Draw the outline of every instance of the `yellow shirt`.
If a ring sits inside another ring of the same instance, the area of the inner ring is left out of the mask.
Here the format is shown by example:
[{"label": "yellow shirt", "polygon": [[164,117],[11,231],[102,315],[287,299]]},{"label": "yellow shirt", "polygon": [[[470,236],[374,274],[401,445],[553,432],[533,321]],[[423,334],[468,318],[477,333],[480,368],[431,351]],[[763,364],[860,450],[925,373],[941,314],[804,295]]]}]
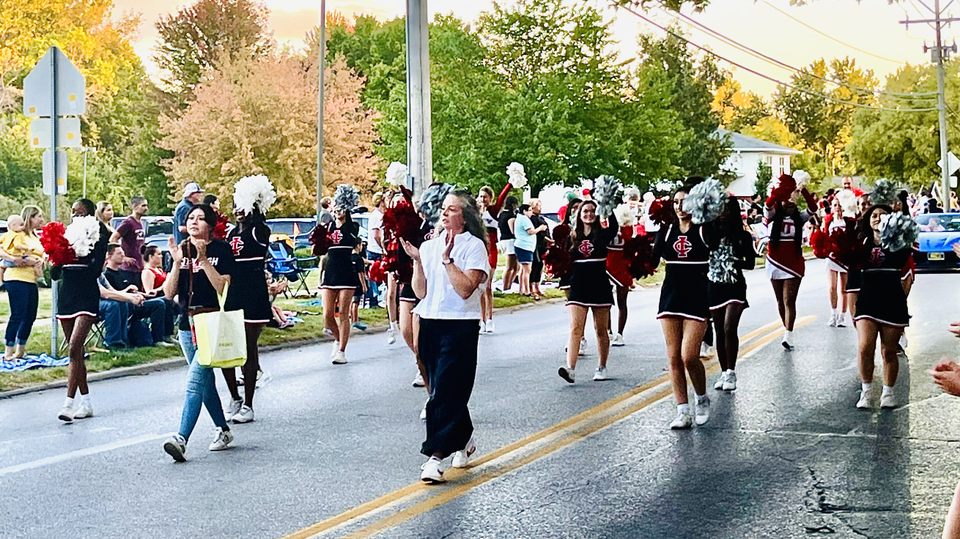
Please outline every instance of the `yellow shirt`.
[{"label": "yellow shirt", "polygon": [[[10,255],[15,257],[30,256],[43,257],[43,248],[38,238],[33,235],[29,235],[24,232],[13,232],[7,231],[0,240],[0,246]],[[4,270],[3,281],[19,281],[31,283],[36,283],[37,277],[34,267],[9,267]]]}]

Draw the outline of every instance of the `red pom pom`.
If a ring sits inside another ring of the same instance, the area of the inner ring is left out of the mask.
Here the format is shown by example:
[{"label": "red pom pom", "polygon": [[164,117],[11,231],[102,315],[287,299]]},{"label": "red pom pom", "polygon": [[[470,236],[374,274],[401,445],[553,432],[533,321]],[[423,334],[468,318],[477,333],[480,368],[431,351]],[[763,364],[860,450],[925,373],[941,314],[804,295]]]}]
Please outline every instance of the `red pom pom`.
[{"label": "red pom pom", "polygon": [[311,233],[309,240],[313,246],[312,251],[315,256],[324,256],[327,252],[332,242],[330,238],[328,229],[324,226],[318,224]]},{"label": "red pom pom", "polygon": [[676,218],[672,200],[667,197],[663,197],[652,202],[648,210],[648,215],[653,222],[661,226],[673,223]]},{"label": "red pom pom", "polygon": [[51,221],[43,227],[40,238],[41,244],[50,261],[54,265],[60,266],[75,262],[77,259],[76,253],[64,236],[65,230],[65,224],[55,221]]},{"label": "red pom pom", "polygon": [[389,238],[402,238],[418,246],[422,241],[422,237],[419,232],[422,220],[411,203],[404,199],[400,201],[392,207],[384,211],[382,224],[385,235]]},{"label": "red pom pom", "polygon": [[832,253],[839,263],[849,268],[859,268],[866,259],[867,253],[867,249],[859,239],[855,228],[849,220],[847,229],[836,229],[830,236],[830,241],[832,248]]},{"label": "red pom pom", "polygon": [[217,212],[217,222],[212,232],[212,236],[214,239],[225,240],[227,237],[227,229],[229,222],[227,216],[221,213]]},{"label": "red pom pom", "polygon": [[654,256],[653,247],[650,236],[646,235],[632,237],[627,241],[625,241],[624,250],[625,255],[630,262],[629,269],[632,276],[636,279],[641,279],[654,274],[657,269],[656,257]]},{"label": "red pom pom", "polygon": [[778,185],[772,190],[770,195],[767,200],[769,206],[771,202],[785,202],[789,200],[796,188],[796,180],[791,176],[787,174],[782,174],[778,179]]},{"label": "red pom pom", "polygon": [[831,238],[827,233],[818,228],[812,231],[810,238],[810,242],[814,255],[818,258],[827,258],[833,250]]},{"label": "red pom pom", "polygon": [[570,252],[570,235],[571,229],[565,222],[554,227],[552,234],[554,242],[547,250],[544,256],[544,266],[548,273],[554,277],[559,278],[569,273],[572,268],[572,256]]},{"label": "red pom pom", "polygon": [[384,267],[384,259],[382,258],[373,262],[370,268],[369,273],[369,279],[374,282],[380,284],[386,281],[386,271]]}]

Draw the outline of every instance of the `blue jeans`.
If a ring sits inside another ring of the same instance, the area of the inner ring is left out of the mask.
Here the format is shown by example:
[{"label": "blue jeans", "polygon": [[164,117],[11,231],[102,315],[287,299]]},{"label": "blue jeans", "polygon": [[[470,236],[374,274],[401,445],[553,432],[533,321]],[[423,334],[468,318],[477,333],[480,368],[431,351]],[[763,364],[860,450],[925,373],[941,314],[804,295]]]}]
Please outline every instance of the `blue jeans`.
[{"label": "blue jeans", "polygon": [[5,346],[26,345],[36,319],[38,307],[38,286],[34,283],[12,280],[4,282],[10,305],[10,315],[5,334]]},{"label": "blue jeans", "polygon": [[182,330],[178,333],[181,348],[189,366],[185,398],[179,430],[179,434],[188,441],[197,423],[202,405],[206,408],[216,426],[229,430],[219,398],[215,383],[214,369],[201,366],[195,361],[196,349],[191,332]]},{"label": "blue jeans", "polygon": [[[368,286],[366,296],[369,302],[370,308],[377,308],[379,305],[379,285],[371,280],[368,279]],[[374,253],[368,250],[366,251],[367,258],[371,263],[381,259],[383,255],[379,253]]]},{"label": "blue jeans", "polygon": [[131,306],[130,317],[135,320],[149,319],[153,344],[160,342],[166,336],[165,332],[166,304],[163,298],[154,298],[145,301],[141,306]]},{"label": "blue jeans", "polygon": [[101,299],[99,306],[99,315],[104,321],[105,330],[104,339],[104,343],[107,347],[116,346],[126,346],[129,344],[128,337],[128,324],[130,316],[130,310],[131,304],[124,302],[115,300]]}]

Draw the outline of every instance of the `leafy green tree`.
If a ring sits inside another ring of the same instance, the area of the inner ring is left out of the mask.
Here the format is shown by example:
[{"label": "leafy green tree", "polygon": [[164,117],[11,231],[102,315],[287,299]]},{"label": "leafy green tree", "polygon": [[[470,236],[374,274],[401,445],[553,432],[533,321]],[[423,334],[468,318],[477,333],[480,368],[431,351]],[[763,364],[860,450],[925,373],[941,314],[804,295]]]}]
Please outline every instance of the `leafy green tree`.
[{"label": "leafy green tree", "polygon": [[758,162],[755,184],[755,193],[762,197],[766,195],[769,185],[772,180],[772,166],[764,161],[762,160]]}]

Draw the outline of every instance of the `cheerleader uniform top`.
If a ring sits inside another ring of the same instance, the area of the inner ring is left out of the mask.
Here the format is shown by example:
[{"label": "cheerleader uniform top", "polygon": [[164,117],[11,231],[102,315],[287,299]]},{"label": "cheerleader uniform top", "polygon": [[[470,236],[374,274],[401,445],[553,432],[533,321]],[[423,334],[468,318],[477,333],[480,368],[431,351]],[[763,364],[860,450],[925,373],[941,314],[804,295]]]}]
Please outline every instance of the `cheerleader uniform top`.
[{"label": "cheerleader uniform top", "polygon": [[335,221],[328,226],[328,233],[330,240],[330,245],[327,252],[327,258],[324,269],[322,282],[320,288],[325,289],[353,289],[361,286],[358,274],[353,270],[352,257],[353,251],[360,241],[358,235],[358,225],[351,220],[337,227]]},{"label": "cheerleader uniform top", "polygon": [[702,225],[691,224],[686,233],[680,230],[679,224],[675,223],[660,228],[654,248],[654,256],[666,263],[665,278],[662,285],[657,318],[674,317],[703,321],[708,318],[708,281],[707,276],[709,260],[706,231]]},{"label": "cheerleader uniform top", "polygon": [[[399,296],[400,301],[418,304],[419,300],[416,295],[411,284],[413,261],[401,248],[399,255],[401,261],[409,266],[409,272],[404,276],[402,272],[398,272],[398,277],[400,280],[401,286]],[[435,227],[424,221],[421,225],[418,241],[414,242],[418,248],[424,242],[435,237]]]},{"label": "cheerleader uniform top", "polygon": [[99,312],[100,292],[98,280],[101,275],[105,261],[108,243],[111,233],[101,221],[99,225],[99,237],[90,253],[72,263],[52,268],[51,277],[59,281],[58,286],[57,319],[70,319],[82,315],[93,317],[97,317]]},{"label": "cheerleader uniform top", "polygon": [[593,226],[594,230],[590,237],[574,241],[570,244],[572,261],[569,277],[569,294],[566,304],[588,307],[609,307],[613,305],[613,295],[606,269],[606,261],[610,244],[620,230],[614,214],[608,217],[608,227],[601,228],[598,219]]},{"label": "cheerleader uniform top", "polygon": [[[835,233],[846,231],[847,227],[846,219],[842,218],[836,218],[833,213],[825,215],[823,226],[824,232],[829,236]],[[835,271],[845,272],[848,268],[838,260],[835,253],[832,252],[828,254],[828,267]]]},{"label": "cheerleader uniform top", "polygon": [[727,242],[731,244],[734,258],[735,282],[731,283],[713,281],[708,279],[708,303],[711,310],[723,308],[730,304],[742,304],[747,309],[749,305],[746,296],[747,285],[742,271],[754,269],[756,262],[756,255],[751,234],[745,230],[740,229],[731,237],[720,238],[716,243]]},{"label": "cheerleader uniform top", "polygon": [[488,242],[487,246],[488,252],[488,258],[491,268],[496,268],[498,259],[498,252],[497,243],[499,239],[498,234],[499,228],[498,215],[513,186],[508,181],[498,196],[495,203],[487,206],[486,210],[481,215],[482,220],[487,232],[488,238]]},{"label": "cheerleader uniform top", "polygon": [[[191,256],[197,252],[190,243],[188,238],[179,248],[183,255],[178,268],[177,296],[181,312],[186,313],[212,311],[220,308],[219,296],[206,274],[200,266],[197,257]],[[206,245],[206,257],[209,264],[220,274],[224,276],[229,276],[233,274],[235,264],[232,250],[225,241],[214,239]],[[180,316],[179,331],[191,331],[191,322],[189,316]]]},{"label": "cheerleader uniform top", "polygon": [[802,251],[802,231],[805,224],[811,215],[808,209],[791,216],[777,206],[767,208],[767,218],[772,224],[776,216],[783,214],[779,232],[771,225],[771,237],[768,244],[767,265],[767,272],[771,280],[784,280],[794,278],[803,278],[805,271],[805,264]]},{"label": "cheerleader uniform top", "polygon": [[267,323],[272,319],[272,313],[265,272],[265,261],[269,243],[270,229],[264,222],[251,227],[235,226],[228,235],[226,241],[231,249],[235,262],[231,281],[226,300],[225,310],[243,310],[245,323]]},{"label": "cheerleader uniform top", "polygon": [[610,279],[615,286],[620,287],[633,287],[633,278],[629,270],[630,261],[626,257],[624,250],[625,243],[634,236],[634,227],[629,225],[621,226],[618,233],[611,242],[608,247],[608,253],[606,261],[606,268]]},{"label": "cheerleader uniform top", "polygon": [[865,318],[887,326],[905,327],[909,325],[909,315],[907,305],[907,298],[900,281],[900,272],[910,256],[912,249],[908,247],[894,252],[884,249],[869,238],[864,243],[866,253],[863,264],[860,291],[857,300],[855,322]]}]

